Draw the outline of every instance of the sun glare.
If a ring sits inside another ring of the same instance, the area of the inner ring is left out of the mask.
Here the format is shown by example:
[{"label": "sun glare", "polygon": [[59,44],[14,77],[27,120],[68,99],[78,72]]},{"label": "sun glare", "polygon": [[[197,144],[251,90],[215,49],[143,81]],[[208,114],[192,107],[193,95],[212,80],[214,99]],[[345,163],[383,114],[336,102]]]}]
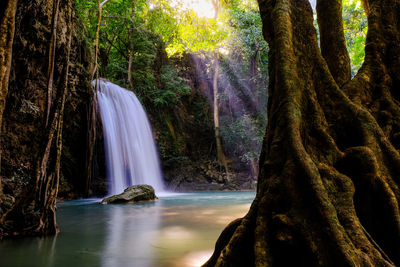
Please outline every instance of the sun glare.
[{"label": "sun glare", "polygon": [[213,18],[214,16],[214,8],[212,3],[208,0],[175,0],[170,2],[173,4],[174,1],[177,5],[179,3],[184,9],[188,9],[192,10],[200,17]]}]

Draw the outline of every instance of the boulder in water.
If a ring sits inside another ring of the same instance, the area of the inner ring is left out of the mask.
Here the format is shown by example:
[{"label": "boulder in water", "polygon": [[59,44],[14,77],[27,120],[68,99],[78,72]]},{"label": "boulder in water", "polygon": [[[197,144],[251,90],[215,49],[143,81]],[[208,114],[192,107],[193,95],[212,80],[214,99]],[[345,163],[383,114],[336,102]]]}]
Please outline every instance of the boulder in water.
[{"label": "boulder in water", "polygon": [[143,201],[149,201],[157,199],[155,192],[153,187],[149,185],[135,185],[125,189],[123,193],[111,196],[106,198],[101,201],[101,204],[112,204],[129,203],[133,203]]}]

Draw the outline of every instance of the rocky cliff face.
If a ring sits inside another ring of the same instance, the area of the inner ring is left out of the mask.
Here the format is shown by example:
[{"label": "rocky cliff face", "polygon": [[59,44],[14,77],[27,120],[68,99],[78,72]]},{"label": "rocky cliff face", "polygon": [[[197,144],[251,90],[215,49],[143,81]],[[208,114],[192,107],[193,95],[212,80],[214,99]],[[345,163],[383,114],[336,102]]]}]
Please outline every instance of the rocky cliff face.
[{"label": "rocky cliff face", "polygon": [[[20,0],[18,3],[9,88],[3,120],[1,147],[2,151],[1,164],[1,174],[4,185],[4,193],[16,195],[22,186],[26,185],[33,176],[35,161],[44,138],[44,120],[46,116],[47,78],[52,23],[53,1],[38,0],[26,1]],[[86,126],[86,116],[91,94],[89,71],[90,65],[90,54],[85,43],[80,37],[78,21],[73,20],[73,26],[67,24],[70,12],[75,12],[72,4],[67,1],[60,1],[57,28],[53,92],[62,86],[63,78],[63,70],[66,63],[69,26],[75,29],[72,35],[67,97],[65,105],[63,139],[63,157],[61,165],[61,183],[68,181],[72,186],[76,185],[75,193],[80,193],[79,180],[84,179],[85,172]],[[58,97],[56,93],[53,93],[53,101]],[[61,195],[67,193],[60,191]]]}]

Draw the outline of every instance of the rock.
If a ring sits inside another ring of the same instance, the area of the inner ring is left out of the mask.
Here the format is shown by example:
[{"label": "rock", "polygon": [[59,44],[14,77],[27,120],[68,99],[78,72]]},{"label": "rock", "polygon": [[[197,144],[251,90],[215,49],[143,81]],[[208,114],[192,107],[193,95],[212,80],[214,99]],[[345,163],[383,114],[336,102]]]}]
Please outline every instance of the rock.
[{"label": "rock", "polygon": [[154,189],[149,185],[136,185],[126,188],[123,193],[109,197],[106,198],[101,201],[101,204],[112,204],[129,203],[133,203],[143,201],[149,201],[157,199]]}]

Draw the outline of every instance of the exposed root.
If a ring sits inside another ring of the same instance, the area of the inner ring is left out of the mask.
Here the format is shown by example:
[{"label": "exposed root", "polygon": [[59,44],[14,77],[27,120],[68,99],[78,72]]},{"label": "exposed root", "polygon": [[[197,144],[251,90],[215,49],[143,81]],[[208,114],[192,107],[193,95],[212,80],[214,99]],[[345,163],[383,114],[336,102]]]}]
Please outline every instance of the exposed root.
[{"label": "exposed root", "polygon": [[[399,189],[400,165],[400,156],[395,143],[400,136],[400,104],[392,92],[399,79],[400,61],[388,60],[388,55],[394,51],[400,52],[400,34],[395,22],[399,20],[399,14],[385,8],[400,5],[396,0],[374,1],[364,1],[368,14],[369,28],[366,51],[366,61],[354,80],[348,81],[348,62],[340,60],[346,57],[347,50],[339,45],[339,69],[335,71],[333,55],[327,50],[321,54],[313,25],[312,11],[308,1],[278,0],[259,0],[260,10],[264,25],[264,35],[270,46],[270,76],[268,114],[268,125],[260,160],[260,172],[257,195],[248,215],[237,229],[216,262],[215,266],[389,266],[400,265],[400,193]],[[341,16],[336,3],[320,5],[318,13],[332,15],[329,19],[334,25],[320,21],[320,25],[324,25],[323,35],[325,49],[336,40],[341,40],[343,32],[332,32],[341,22]],[[238,255],[248,260],[245,265],[239,265]],[[243,247],[250,242],[252,249]],[[337,11],[329,14],[331,7]],[[393,23],[391,28],[386,23]]]}]

